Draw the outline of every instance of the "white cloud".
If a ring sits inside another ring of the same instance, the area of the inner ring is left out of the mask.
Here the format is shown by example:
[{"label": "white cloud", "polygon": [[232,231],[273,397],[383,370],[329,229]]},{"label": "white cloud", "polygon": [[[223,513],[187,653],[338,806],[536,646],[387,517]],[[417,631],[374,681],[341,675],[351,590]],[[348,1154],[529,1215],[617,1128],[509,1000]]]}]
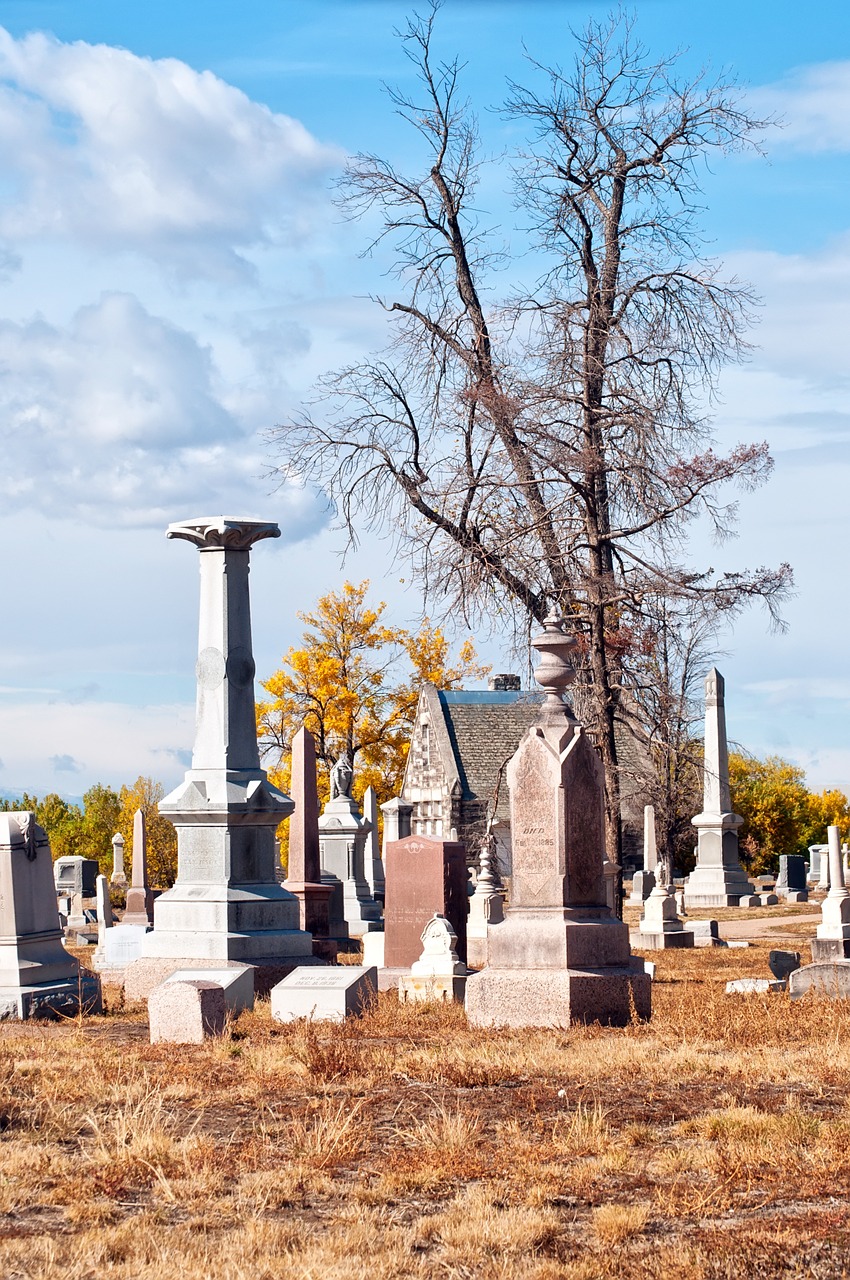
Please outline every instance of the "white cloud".
[{"label": "white cloud", "polygon": [[[74,787],[82,792],[97,781],[114,786],[131,782],[141,774],[160,779],[167,787],[177,784],[185,769],[185,750],[191,746],[194,734],[194,707],[180,704],[139,707],[110,702],[50,706],[22,701],[14,705],[0,706],[0,739],[14,743],[13,758],[7,754],[3,783],[5,789],[30,789],[41,793],[67,790],[70,771],[75,774]],[[45,750],[48,742],[56,754],[48,756]]]},{"label": "white cloud", "polygon": [[272,111],[208,71],[199,72],[177,59],[152,60],[115,47],[77,42],[68,45],[40,32],[17,40],[0,27],[0,158],[5,176],[0,205],[0,234],[14,242],[45,236],[68,237],[99,249],[128,249],[150,254],[183,272],[251,271],[238,249],[307,233],[328,171],[340,163],[341,153],[318,142],[299,121]]},{"label": "white cloud", "polygon": [[[54,326],[39,318],[23,324],[0,320],[0,437],[3,447],[6,502],[11,508],[37,508],[44,514],[73,515],[95,524],[162,525],[178,510],[250,509],[269,488],[262,478],[267,462],[247,423],[226,408],[228,394],[210,352],[193,335],[147,312],[132,294],[106,294],[95,304],[80,308],[67,327]],[[283,514],[310,532],[323,519],[317,502],[293,487],[282,494]]]},{"label": "white cloud", "polygon": [[750,104],[758,112],[777,117],[781,126],[771,131],[771,147],[792,146],[800,150],[815,152],[850,150],[850,60],[826,62],[798,68],[776,83],[753,90],[748,96]]}]

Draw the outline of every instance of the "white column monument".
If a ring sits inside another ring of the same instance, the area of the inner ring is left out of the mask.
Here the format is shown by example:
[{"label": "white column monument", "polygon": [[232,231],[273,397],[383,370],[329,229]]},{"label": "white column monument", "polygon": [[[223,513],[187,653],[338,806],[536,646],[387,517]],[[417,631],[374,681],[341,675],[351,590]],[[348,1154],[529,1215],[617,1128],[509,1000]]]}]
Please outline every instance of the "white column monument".
[{"label": "white column monument", "polygon": [[373,898],[380,904],[384,902],[385,890],[385,880],[378,833],[378,811],[377,796],[373,787],[369,786],[364,793],[363,804],[363,815],[372,826],[367,838],[364,863],[365,876]]},{"label": "white column monument", "polygon": [[250,547],[261,539],[280,536],[275,523],[232,517],[206,517],[170,524],[166,536],[191,542],[199,549],[201,575],[196,728],[192,764],[183,782],[160,803],[159,810],[175,824],[178,836],[178,874],[174,886],[154,901],[154,930],[145,937],[139,966],[148,966],[131,985],[135,999],[177,967],[202,967],[204,962],[254,964],[256,988],[263,991],[297,965],[313,963],[311,934],[300,929],[298,901],[276,879],[275,832],[279,822],[293,812],[293,801],[271,784],[260,765],[255,718],[254,680],[248,576]]},{"label": "white column monument", "polygon": [[698,832],[697,863],[686,884],[684,902],[687,909],[730,906],[757,906],[761,904],[739,861],[737,832],[744,819],[731,811],[725,708],[725,688],[723,676],[713,667],[705,681],[704,810],[692,820]]},{"label": "white column monument", "polygon": [[693,932],[685,929],[677,913],[674,889],[672,883],[665,883],[667,876],[666,863],[658,863],[654,806],[644,806],[644,854],[645,864],[654,878],[654,886],[643,904],[643,910],[638,929],[630,932],[630,945],[639,950],[653,950],[688,947],[695,945]]},{"label": "white column monument", "polygon": [[828,829],[829,891],[821,906],[822,919],[816,930],[816,937],[812,942],[812,958],[814,963],[832,960],[850,958],[850,892],[846,887],[839,828],[831,825]]},{"label": "white column monument", "polygon": [[111,877],[111,883],[120,889],[126,887],[127,883],[124,865],[125,843],[123,837],[119,832],[112,837],[113,859],[113,871]]}]

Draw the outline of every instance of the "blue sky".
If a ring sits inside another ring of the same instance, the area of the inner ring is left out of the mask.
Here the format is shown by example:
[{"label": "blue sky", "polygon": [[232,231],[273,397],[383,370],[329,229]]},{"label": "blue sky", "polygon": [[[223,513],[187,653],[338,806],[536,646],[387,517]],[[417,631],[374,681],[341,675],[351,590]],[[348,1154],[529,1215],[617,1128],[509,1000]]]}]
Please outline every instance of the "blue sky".
[{"label": "blue sky", "polygon": [[[258,672],[269,674],[302,627],[295,614],[345,577],[370,577],[398,621],[415,621],[419,603],[382,545],[367,545],[343,570],[322,502],[299,492],[270,492],[262,432],[298,405],[318,375],[379,345],[382,320],[365,296],[384,287],[382,259],[362,260],[365,230],[340,221],[329,192],[347,154],[361,149],[408,160],[410,135],[388,109],[382,84],[409,82],[410,72],[394,34],[412,8],[400,3],[245,2],[173,3],[0,2],[0,405],[5,501],[0,511],[6,622],[0,642],[0,790],[83,792],[94,780],[118,784],[143,772],[176,783],[191,745],[198,570],[190,547],[163,538],[168,521],[224,509],[278,519],[285,536],[256,550],[251,578]],[[798,578],[786,635],[773,635],[755,610],[724,640],[730,733],[754,752],[776,751],[803,764],[813,784],[850,786],[846,493],[850,458],[850,183],[850,10],[837,2],[790,6],[652,0],[634,6],[640,36],[658,56],[682,49],[685,66],[736,74],[756,110],[784,120],[766,136],[768,155],[719,161],[707,175],[705,227],[715,253],[764,298],[750,362],[723,375],[715,428],[720,442],[768,438],[778,465],[769,486],[741,501],[739,538],[728,547],[695,546],[698,562],[730,567],[790,560]],[[573,28],[609,7],[577,2],[447,0],[438,25],[438,50],[466,62],[465,87],[480,111],[484,150],[499,155],[516,138],[497,110],[507,78],[529,78],[524,49],[544,61],[570,61]],[[509,231],[507,183],[497,166],[484,188],[489,213]],[[512,665],[496,637],[481,645],[499,669]]]}]

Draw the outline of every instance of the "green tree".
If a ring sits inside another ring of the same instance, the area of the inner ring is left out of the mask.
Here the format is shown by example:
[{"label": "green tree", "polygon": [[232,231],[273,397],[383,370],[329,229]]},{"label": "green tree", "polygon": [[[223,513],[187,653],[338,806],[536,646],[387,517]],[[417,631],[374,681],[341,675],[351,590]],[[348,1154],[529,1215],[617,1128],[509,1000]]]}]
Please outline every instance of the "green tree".
[{"label": "green tree", "polygon": [[96,783],[83,796],[84,807],[80,843],[80,851],[83,856],[97,860],[103,873],[109,875],[113,869],[112,837],[119,829],[121,802],[118,794],[114,789]]}]

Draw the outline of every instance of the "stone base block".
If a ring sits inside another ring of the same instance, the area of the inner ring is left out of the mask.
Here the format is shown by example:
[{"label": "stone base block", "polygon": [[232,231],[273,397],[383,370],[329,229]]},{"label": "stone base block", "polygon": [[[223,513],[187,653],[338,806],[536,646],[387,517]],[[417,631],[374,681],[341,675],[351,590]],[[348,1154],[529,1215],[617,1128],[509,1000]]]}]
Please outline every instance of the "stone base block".
[{"label": "stone base block", "polygon": [[780,895],[786,903],[793,904],[807,902],[809,896],[807,891],[795,890],[789,890]]},{"label": "stone base block", "polygon": [[253,970],[246,966],[239,967],[177,970],[166,979],[166,983],[185,982],[208,982],[220,987],[224,991],[226,1007],[231,1014],[236,1015],[246,1010],[254,1010],[254,993]]},{"label": "stone base block", "polygon": [[102,995],[100,979],[97,975],[87,970],[81,970],[80,977],[47,983],[13,987],[0,988],[0,1021],[39,1018],[75,1017],[79,1014],[81,1003],[83,1014],[100,1014],[102,1010]]},{"label": "stone base block", "polygon": [[694,934],[689,930],[681,930],[670,932],[643,932],[639,930],[630,931],[630,945],[633,950],[658,950],[678,948],[692,948],[694,944]]},{"label": "stone base block", "polygon": [[[179,970],[208,970],[211,962],[192,958],[142,958],[127,966],[124,976],[124,993],[127,1004],[141,1003],[147,1000],[154,988],[163,983],[173,973]],[[325,967],[319,957],[298,955],[271,961],[262,959],[246,964],[252,969],[255,996],[266,996],[275,985],[296,968],[313,965]],[[215,962],[215,969],[233,968],[240,969],[246,967],[245,961],[234,961],[229,963]]]},{"label": "stone base block", "polygon": [[472,934],[467,931],[467,964],[470,969],[482,969],[487,966],[489,953],[487,936],[479,937]]},{"label": "stone base block", "polygon": [[811,951],[813,963],[821,963],[836,960],[850,959],[850,939],[823,939],[815,937],[811,941]]},{"label": "stone base block", "polygon": [[410,974],[410,968],[397,967],[392,967],[378,968],[377,975],[378,990],[382,992],[398,990],[400,980]]},{"label": "stone base block", "polygon": [[797,999],[810,992],[831,998],[850,999],[850,959],[839,959],[831,961],[804,966],[789,974],[788,987],[791,999]]},{"label": "stone base block", "polygon": [[627,1025],[634,1011],[640,1018],[649,1018],[651,1013],[651,980],[642,969],[615,967],[598,970],[583,969],[545,970],[489,968],[467,979],[465,1006],[470,1024],[474,1026],[543,1027],[566,1027],[575,1022]]},{"label": "stone base block", "polygon": [[385,941],[385,936],[383,932],[371,932],[364,935],[362,946],[362,957],[364,966],[373,966],[379,970],[384,967]]},{"label": "stone base block", "polygon": [[464,1002],[465,992],[467,980],[466,976],[449,976],[431,975],[423,976],[409,975],[399,979],[398,992],[400,1003],[411,1003],[435,1001],[441,1003],[454,1001],[460,1003]]},{"label": "stone base block", "polygon": [[150,1043],[202,1044],[205,1039],[223,1034],[226,1023],[227,1007],[224,989],[215,983],[201,980],[168,981],[153,989],[148,1000]]},{"label": "stone base block", "polygon": [[349,1017],[360,1017],[372,1007],[377,995],[377,973],[374,967],[344,966],[317,972],[299,967],[271,991],[271,1013],[273,1020],[286,1023],[302,1018],[317,1021],[343,1022]]},{"label": "stone base block", "polygon": [[761,994],[783,992],[786,988],[786,981],[755,978],[744,978],[727,982],[725,990],[727,994]]},{"label": "stone base block", "polygon": [[762,897],[756,893],[751,895],[742,895],[738,900],[737,906],[743,909],[750,909],[759,908],[767,904],[762,901]]},{"label": "stone base block", "polygon": [[758,895],[761,905],[766,907],[780,904],[779,903],[779,898],[775,892],[766,892]]}]

